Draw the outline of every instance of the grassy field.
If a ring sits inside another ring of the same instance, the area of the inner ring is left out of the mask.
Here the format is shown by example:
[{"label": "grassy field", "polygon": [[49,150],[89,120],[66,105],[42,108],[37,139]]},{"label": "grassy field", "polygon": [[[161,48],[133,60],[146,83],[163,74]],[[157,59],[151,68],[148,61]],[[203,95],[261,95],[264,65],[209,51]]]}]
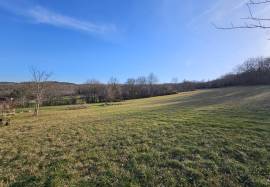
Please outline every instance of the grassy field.
[{"label": "grassy field", "polygon": [[107,105],[102,104],[90,105],[86,108],[78,109],[65,106],[43,108],[38,119],[33,117],[28,113],[18,114],[13,121],[12,125],[5,127],[0,127],[0,186],[123,186],[270,186],[270,87],[241,87],[221,89],[197,91],[168,96],[129,101]]}]

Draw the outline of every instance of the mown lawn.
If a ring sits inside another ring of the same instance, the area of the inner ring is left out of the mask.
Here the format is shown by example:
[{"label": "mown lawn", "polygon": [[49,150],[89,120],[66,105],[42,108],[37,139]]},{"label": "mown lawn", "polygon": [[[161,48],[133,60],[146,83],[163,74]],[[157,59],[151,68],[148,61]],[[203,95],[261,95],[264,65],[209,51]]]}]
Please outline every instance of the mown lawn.
[{"label": "mown lawn", "polygon": [[86,109],[72,110],[66,106],[43,108],[38,119],[27,113],[17,115],[10,126],[0,128],[0,186],[132,186],[270,186],[270,87],[241,87],[198,91],[169,96],[129,101],[107,105],[89,105]]}]

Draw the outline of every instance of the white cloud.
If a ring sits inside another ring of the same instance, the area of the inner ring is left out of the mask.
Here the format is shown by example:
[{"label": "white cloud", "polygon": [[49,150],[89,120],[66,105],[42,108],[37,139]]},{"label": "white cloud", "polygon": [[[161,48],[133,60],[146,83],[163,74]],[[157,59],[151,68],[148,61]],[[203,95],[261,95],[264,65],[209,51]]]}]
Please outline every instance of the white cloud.
[{"label": "white cloud", "polygon": [[0,1],[0,7],[4,8],[5,9],[14,14],[30,19],[34,23],[51,25],[57,27],[72,29],[74,30],[86,32],[86,33],[103,35],[105,34],[117,32],[117,27],[113,24],[100,24],[89,21],[82,20],[69,16],[64,15],[56,12],[54,12],[41,6],[21,6],[21,7],[15,4],[6,2]]},{"label": "white cloud", "polygon": [[113,25],[107,24],[106,25],[96,24],[88,21],[84,21],[74,18],[59,14],[51,11],[39,6],[38,6],[31,9],[26,13],[38,23],[48,24],[53,26],[69,28],[86,32],[93,33],[103,34],[109,32],[115,32],[117,28]]}]

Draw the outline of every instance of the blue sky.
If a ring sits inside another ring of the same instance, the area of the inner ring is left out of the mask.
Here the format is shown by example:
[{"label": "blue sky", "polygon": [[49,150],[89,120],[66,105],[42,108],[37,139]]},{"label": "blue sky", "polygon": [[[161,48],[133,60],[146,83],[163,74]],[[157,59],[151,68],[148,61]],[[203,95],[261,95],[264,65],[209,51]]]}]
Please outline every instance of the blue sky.
[{"label": "blue sky", "polygon": [[[226,31],[216,30],[211,24],[212,22],[222,25],[228,25],[231,21],[237,24],[240,18],[248,15],[245,5],[245,0],[113,0],[0,0],[0,81],[26,81],[30,79],[29,67],[34,66],[52,72],[54,80],[81,83],[93,78],[106,82],[113,76],[124,82],[127,78],[146,75],[152,72],[156,74],[161,82],[169,82],[174,76],[181,80],[185,79],[194,80],[206,80],[215,78],[227,72],[232,71],[235,66],[250,57],[267,56],[270,50],[269,33],[259,30],[242,30]],[[267,16],[270,11],[269,7],[262,7],[255,11],[261,16]]]}]

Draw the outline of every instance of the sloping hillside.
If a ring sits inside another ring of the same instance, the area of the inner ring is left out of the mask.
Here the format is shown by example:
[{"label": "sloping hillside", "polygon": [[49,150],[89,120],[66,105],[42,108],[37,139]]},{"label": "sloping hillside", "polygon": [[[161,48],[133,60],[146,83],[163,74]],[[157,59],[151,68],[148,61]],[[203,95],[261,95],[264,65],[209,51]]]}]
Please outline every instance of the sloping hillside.
[{"label": "sloping hillside", "polygon": [[170,186],[270,186],[270,86],[260,87],[240,87],[197,91],[162,97],[134,100],[118,103],[89,105],[85,108],[67,107],[53,107],[43,108],[39,118],[33,118],[29,113],[21,113],[16,116],[11,126],[0,127],[0,185],[29,186]]}]

